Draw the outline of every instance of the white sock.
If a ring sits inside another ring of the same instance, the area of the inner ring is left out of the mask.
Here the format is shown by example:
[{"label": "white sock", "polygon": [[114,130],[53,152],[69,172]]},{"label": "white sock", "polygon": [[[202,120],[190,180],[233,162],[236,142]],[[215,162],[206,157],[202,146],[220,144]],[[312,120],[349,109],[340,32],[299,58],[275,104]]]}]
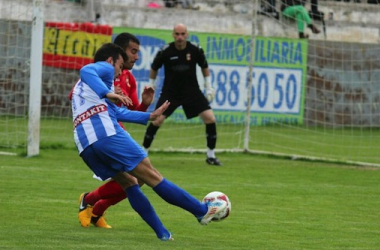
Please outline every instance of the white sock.
[{"label": "white sock", "polygon": [[211,150],[212,149],[208,149],[207,152],[207,157],[210,158],[216,158],[215,155],[215,153],[213,149]]}]

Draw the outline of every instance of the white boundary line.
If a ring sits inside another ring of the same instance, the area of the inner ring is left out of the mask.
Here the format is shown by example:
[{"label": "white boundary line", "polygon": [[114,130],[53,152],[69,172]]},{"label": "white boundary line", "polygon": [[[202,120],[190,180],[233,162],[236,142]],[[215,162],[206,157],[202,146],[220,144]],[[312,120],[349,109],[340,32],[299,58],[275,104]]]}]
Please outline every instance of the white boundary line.
[{"label": "white boundary line", "polygon": [[[269,156],[280,157],[292,160],[307,161],[313,161],[325,163],[339,164],[343,164],[355,166],[380,168],[380,164],[364,162],[352,161],[333,159],[332,158],[316,157],[304,155],[287,154],[281,153],[272,152],[255,150],[233,149],[215,149],[215,151],[220,153],[224,152],[228,152],[232,153],[234,152],[243,153],[247,153],[259,155]],[[206,150],[202,149],[194,149],[190,148],[186,149],[176,149],[169,147],[165,149],[155,150],[149,150],[149,152],[169,152],[192,153],[206,153]]]},{"label": "white boundary line", "polygon": [[17,154],[16,153],[4,152],[0,151],[0,155],[5,155],[12,156],[16,156]]}]

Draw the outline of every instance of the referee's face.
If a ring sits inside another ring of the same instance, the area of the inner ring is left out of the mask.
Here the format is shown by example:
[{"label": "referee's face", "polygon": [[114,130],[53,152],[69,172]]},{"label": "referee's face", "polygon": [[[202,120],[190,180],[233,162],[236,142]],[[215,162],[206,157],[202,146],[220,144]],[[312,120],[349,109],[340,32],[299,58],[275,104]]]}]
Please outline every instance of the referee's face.
[{"label": "referee's face", "polygon": [[177,49],[183,49],[186,47],[186,43],[188,35],[186,27],[182,26],[176,26],[173,31],[173,36],[175,45]]}]

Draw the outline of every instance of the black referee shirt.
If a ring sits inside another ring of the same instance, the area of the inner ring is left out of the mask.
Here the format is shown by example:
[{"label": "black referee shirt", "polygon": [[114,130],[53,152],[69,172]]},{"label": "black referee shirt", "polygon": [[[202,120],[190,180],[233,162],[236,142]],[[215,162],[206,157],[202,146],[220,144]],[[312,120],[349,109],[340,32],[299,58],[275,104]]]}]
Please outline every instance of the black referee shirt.
[{"label": "black referee shirt", "polygon": [[208,64],[202,48],[198,45],[188,41],[185,50],[177,50],[173,42],[166,45],[158,52],[151,66],[152,69],[157,71],[164,65],[164,73],[165,77],[162,92],[181,96],[190,95],[196,91],[200,91],[196,74],[196,67],[197,63],[201,68],[207,68]]}]

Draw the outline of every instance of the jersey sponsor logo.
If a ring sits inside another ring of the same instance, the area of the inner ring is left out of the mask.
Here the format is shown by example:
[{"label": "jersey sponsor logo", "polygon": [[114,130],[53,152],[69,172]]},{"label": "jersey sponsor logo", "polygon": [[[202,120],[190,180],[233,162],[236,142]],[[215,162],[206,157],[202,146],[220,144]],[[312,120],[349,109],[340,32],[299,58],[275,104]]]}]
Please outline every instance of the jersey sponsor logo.
[{"label": "jersey sponsor logo", "polygon": [[103,104],[101,104],[90,108],[81,114],[80,114],[75,118],[73,124],[74,122],[74,127],[78,126],[79,124],[97,114],[103,112],[107,111],[107,106]]},{"label": "jersey sponsor logo", "polygon": [[169,58],[171,59],[169,60],[177,60],[178,58],[178,56],[174,56]]}]

